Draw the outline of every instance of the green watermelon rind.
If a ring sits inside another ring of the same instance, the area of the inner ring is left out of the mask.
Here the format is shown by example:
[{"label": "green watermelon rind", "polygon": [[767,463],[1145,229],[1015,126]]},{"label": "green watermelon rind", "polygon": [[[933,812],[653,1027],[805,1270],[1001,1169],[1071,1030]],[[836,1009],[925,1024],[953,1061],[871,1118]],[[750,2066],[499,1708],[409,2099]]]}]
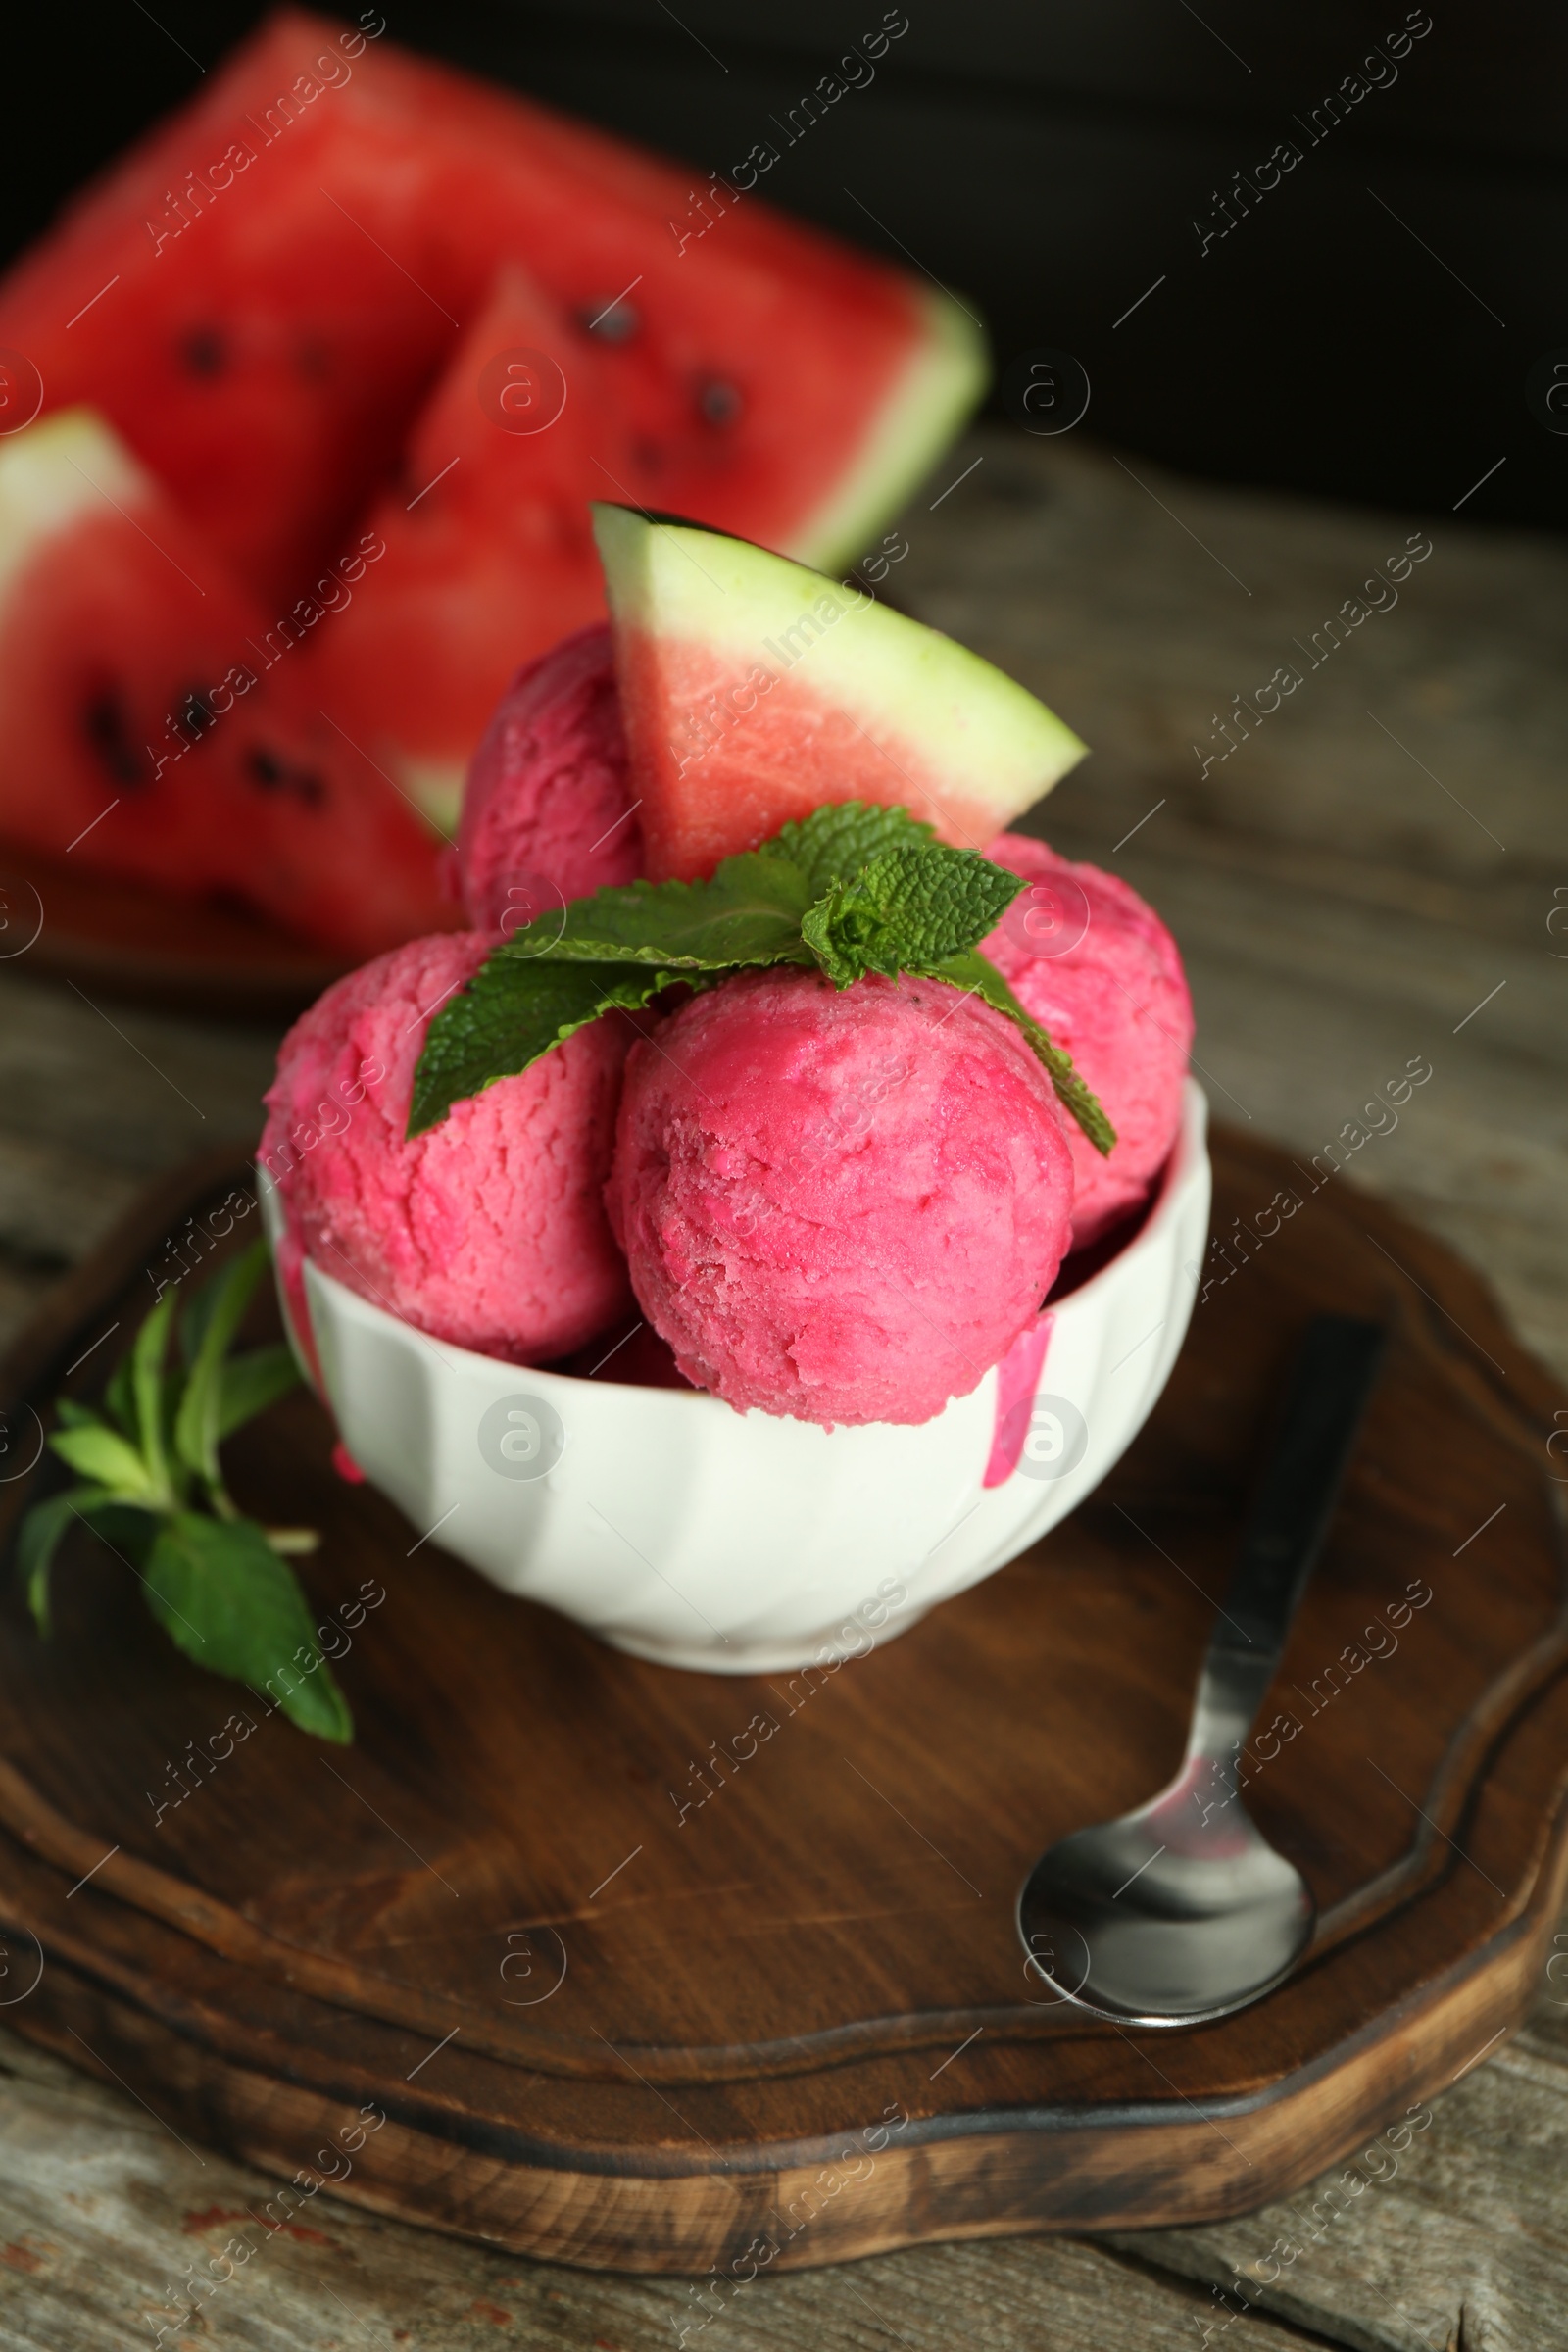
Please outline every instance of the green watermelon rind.
[{"label": "green watermelon rind", "polygon": [[90,407],[79,405],[56,412],[14,437],[0,440],[0,605],[45,542],[72,528],[83,514],[99,510],[106,500],[122,512],[145,501],[151,489],[150,481],[112,427]]},{"label": "green watermelon rind", "polygon": [[815,512],[802,520],[783,551],[799,563],[822,571],[838,570],[863,559],[872,540],[904,507],[973,414],[989,388],[990,353],[983,330],[956,299],[940,290],[916,288],[919,327],[916,341],[893,389],[869,420],[862,448]]},{"label": "green watermelon rind", "polygon": [[842,710],[875,742],[908,744],[957,800],[989,812],[998,833],[1045,794],[1088,752],[1080,738],[1036,697],[989,662],[938,631],[785,557],[701,527],[649,518],[631,509],[600,504],[593,512],[615,634],[642,632],[656,640],[703,647],[718,672],[800,665],[822,704]]}]

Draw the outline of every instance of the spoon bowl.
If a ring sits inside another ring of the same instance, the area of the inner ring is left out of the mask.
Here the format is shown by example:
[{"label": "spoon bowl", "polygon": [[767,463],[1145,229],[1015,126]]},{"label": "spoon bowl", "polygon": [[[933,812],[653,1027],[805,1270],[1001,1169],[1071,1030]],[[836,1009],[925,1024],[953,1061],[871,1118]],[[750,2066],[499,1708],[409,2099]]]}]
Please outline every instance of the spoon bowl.
[{"label": "spoon bowl", "polygon": [[1277,1443],[1265,1470],[1200,1675],[1186,1754],[1176,1778],[1153,1798],[1112,1821],[1073,1832],[1043,1853],[1020,1891],[1016,1919],[1031,1970],[1063,2000],[1116,2022],[1157,2027],[1195,2024],[1221,2017],[1266,1993],[1296,1967],[1315,1932],[1315,1901],[1300,1873],[1267,1841],[1241,1802],[1237,1760],[1280,1661],[1297,1606],[1322,1546],[1385,1345],[1382,1327],[1352,1318],[1320,1316],[1307,1327]]},{"label": "spoon bowl", "polygon": [[1261,1995],[1292,1970],[1312,1937],[1315,1902],[1298,1871],[1265,1840],[1234,1792],[1215,1798],[1215,1771],[1200,1758],[1153,1800],[1115,1821],[1075,1833],[1050,1849],[1035,1866],[1019,1896],[1018,1927],[1034,1972],[1064,1998],[1137,2025],[1195,2023],[1220,2016]]}]

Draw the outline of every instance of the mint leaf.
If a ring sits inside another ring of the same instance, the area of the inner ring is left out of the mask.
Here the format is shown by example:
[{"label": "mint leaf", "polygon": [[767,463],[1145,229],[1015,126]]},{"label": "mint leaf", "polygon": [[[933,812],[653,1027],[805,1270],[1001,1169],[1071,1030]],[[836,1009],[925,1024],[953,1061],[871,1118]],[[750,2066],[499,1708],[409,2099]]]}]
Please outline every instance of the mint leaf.
[{"label": "mint leaf", "polygon": [[[272,1345],[227,1362],[227,1351],[269,1258],[266,1242],[258,1242],[196,1292],[180,1319],[187,1372],[167,1363],[175,1294],[169,1292],[155,1303],[106,1392],[121,1428],[69,1397],[57,1402],[60,1423],[49,1445],[74,1471],[95,1482],[52,1496],[26,1513],[20,1533],[17,1558],[39,1634],[49,1632],[51,1567],[73,1516],[88,1522],[139,1576],[151,1610],[178,1646],[208,1669],[270,1690],[274,1702],[304,1728],[335,1741],[353,1739],[353,1719],[317,1641],[305,1596],[281,1551],[315,1544],[309,1530],[280,1531],[275,1544],[257,1523],[239,1518],[222,1483],[217,1447],[223,1437],[295,1384],[297,1377],[288,1349]],[[201,1479],[218,1516],[183,1506],[192,1472]]]},{"label": "mint leaf", "polygon": [[158,1499],[143,1457],[129,1442],[99,1421],[90,1425],[83,1423],[56,1432],[49,1440],[50,1448],[80,1476],[93,1480],[120,1499],[146,1499],[149,1507],[155,1507]]},{"label": "mint leaf", "polygon": [[974,852],[948,848],[906,808],[851,802],[821,807],[755,851],[724,860],[708,882],[637,883],[602,891],[529,926],[498,950],[432,1022],[417,1065],[406,1134],[413,1137],[440,1121],[455,1103],[524,1068],[567,1036],[612,1007],[638,1008],[677,979],[705,987],[741,968],[814,961],[840,989],[870,973],[915,972],[950,979],[980,994],[1018,1024],[1049,1071],[1060,1099],[1102,1152],[1116,1140],[1102,1108],[1063,1055],[1018,1004],[995,967],[973,952],[1026,883]]},{"label": "mint leaf", "polygon": [[975,949],[948,958],[934,975],[971,993],[978,993],[986,1003],[1014,1021],[1049,1074],[1057,1097],[1096,1149],[1107,1156],[1118,1138],[1100,1102],[1078,1074],[1069,1054],[1056,1047],[1019,1002],[997,967]]},{"label": "mint leaf", "polygon": [[602,890],[517,931],[495,955],[501,962],[629,961],[664,967],[709,970],[787,960],[799,955],[801,919],[816,894],[789,859],[751,851],[722,860],[710,879],[697,881],[638,882]]},{"label": "mint leaf", "polygon": [[475,1096],[500,1079],[522,1070],[556,1045],[613,1006],[636,1010],[675,980],[692,978],[689,972],[613,963],[513,961],[500,950],[476,972],[467,989],[450,1000],[431,1024],[416,1074],[407,1131],[411,1138],[440,1121],[456,1102]]},{"label": "mint leaf", "polygon": [[174,1446],[180,1460],[222,1498],[222,1482],[218,1456],[224,1358],[269,1260],[268,1242],[260,1238],[202,1288],[185,1316],[183,1338],[196,1334],[187,1377],[174,1420]]},{"label": "mint leaf", "polygon": [[169,1437],[164,1371],[175,1295],[171,1289],[157,1301],[138,1332],[130,1353],[130,1388],[135,1412],[136,1432],[150,1484],[172,1501],[169,1456]]},{"label": "mint leaf", "polygon": [[220,1442],[299,1384],[301,1377],[288,1345],[279,1342],[225,1361],[220,1370],[216,1437]]},{"label": "mint leaf", "polygon": [[106,1500],[96,1488],[85,1487],[67,1490],[30,1508],[22,1521],[17,1544],[17,1572],[25,1589],[28,1604],[39,1634],[47,1638],[50,1631],[49,1574],[57,1547],[75,1517],[84,1517]]},{"label": "mint leaf", "polygon": [[930,972],[988,934],[1025,884],[973,851],[951,849],[930,841],[884,851],[849,880],[839,883],[808,912],[801,927],[804,939],[834,985],[843,989],[871,971],[892,977],[901,971]]},{"label": "mint leaf", "polygon": [[788,823],[756,854],[789,860],[800,869],[808,887],[808,906],[823,897],[838,883],[846,882],[885,851],[935,843],[934,829],[902,807],[853,802],[824,805],[805,819]]},{"label": "mint leaf", "polygon": [[80,1519],[131,1559],[133,1565],[142,1557],[151,1539],[153,1519],[146,1507],[128,1504],[94,1485],[69,1489],[32,1507],[23,1518],[17,1544],[17,1574],[24,1585],[38,1633],[46,1639],[50,1632],[50,1573],[57,1546],[74,1519]]},{"label": "mint leaf", "polygon": [[933,830],[901,808],[851,802],[822,807],[806,819],[788,824],[760,848],[724,858],[707,880],[641,882],[600,891],[521,929],[497,954],[508,960],[629,960],[675,968],[717,970],[800,959],[801,920],[815,901],[889,849],[934,847]]},{"label": "mint leaf", "polygon": [[131,1355],[127,1352],[122,1355],[104,1391],[103,1403],[110,1418],[125,1435],[134,1438],[136,1434],[136,1406],[133,1387]]},{"label": "mint leaf", "polygon": [[162,1524],[147,1563],[145,1587],[150,1607],[175,1643],[201,1666],[267,1691],[299,1727],[342,1743],[352,1739],[352,1717],[317,1641],[313,1621],[295,1573],[269,1544],[259,1525],[247,1520],[220,1521],[198,1512],[178,1512]]}]

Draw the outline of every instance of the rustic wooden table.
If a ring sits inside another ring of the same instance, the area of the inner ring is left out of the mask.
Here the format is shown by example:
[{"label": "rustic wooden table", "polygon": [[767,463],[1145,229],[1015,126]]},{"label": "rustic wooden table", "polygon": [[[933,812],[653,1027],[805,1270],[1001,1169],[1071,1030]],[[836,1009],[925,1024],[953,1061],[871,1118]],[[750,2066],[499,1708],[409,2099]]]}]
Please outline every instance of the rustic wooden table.
[{"label": "rustic wooden table", "polygon": [[[1218,1110],[1307,1154],[1360,1135],[1347,1178],[1387,1195],[1480,1265],[1568,1398],[1568,821],[1559,774],[1568,746],[1568,551],[1528,537],[1206,489],[1069,441],[1037,444],[981,433],[910,510],[890,587],[1045,694],[1097,749],[1048,807],[1051,838],[1124,874],[1158,904],[1181,939],[1198,1001],[1200,1068]],[[1338,2213],[1311,2191],[1229,2225],[1091,2241],[1047,2238],[936,2247],[760,2283],[706,2331],[713,2352],[788,2346],[1140,2351],[1164,2345],[1330,2343],[1378,2351],[1545,2352],[1568,2334],[1568,1932],[1527,2030],[1463,2072],[1391,2177]],[[155,1171],[212,1142],[254,1135],[275,1036],[149,1011],[29,978],[25,953],[0,964],[0,1342]],[[147,2109],[8,2036],[0,2037],[0,2344],[39,2352],[107,2352],[150,2340],[167,2297],[271,2190],[262,2177],[180,2140]],[[684,2283],[579,2274],[470,2247],[335,2205],[289,2229],[165,2346],[301,2352],[551,2345],[629,2352],[677,2343],[692,2307]],[[1415,1054],[1435,1072],[1393,1126],[1361,1106]],[[21,1961],[0,1954],[0,2014]]]}]

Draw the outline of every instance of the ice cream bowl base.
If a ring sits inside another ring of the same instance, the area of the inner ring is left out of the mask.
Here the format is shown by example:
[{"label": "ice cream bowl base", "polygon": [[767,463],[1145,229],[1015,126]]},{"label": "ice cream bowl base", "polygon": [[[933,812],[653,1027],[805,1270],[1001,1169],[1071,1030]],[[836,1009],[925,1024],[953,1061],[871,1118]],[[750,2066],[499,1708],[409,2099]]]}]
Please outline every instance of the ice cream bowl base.
[{"label": "ice cream bowl base", "polygon": [[[619,1649],[673,1668],[735,1674],[833,1671],[1003,1566],[1067,1515],[1111,1469],[1154,1406],[1185,1334],[1207,1236],[1210,1185],[1202,1091],[1188,1080],[1180,1135],[1147,1217],[1126,1245],[1091,1278],[1046,1308],[1044,1353],[1036,1374],[1025,1348],[924,1424],[823,1428],[756,1410],[741,1414],[710,1394],[588,1379],[485,1357],[419,1331],[307,1261],[304,1280],[319,1383],[291,1326],[302,1367],[324,1394],[352,1460],[417,1532],[508,1592],[554,1608]],[[263,1173],[263,1210],[275,1243],[284,1222],[281,1196]]]}]

